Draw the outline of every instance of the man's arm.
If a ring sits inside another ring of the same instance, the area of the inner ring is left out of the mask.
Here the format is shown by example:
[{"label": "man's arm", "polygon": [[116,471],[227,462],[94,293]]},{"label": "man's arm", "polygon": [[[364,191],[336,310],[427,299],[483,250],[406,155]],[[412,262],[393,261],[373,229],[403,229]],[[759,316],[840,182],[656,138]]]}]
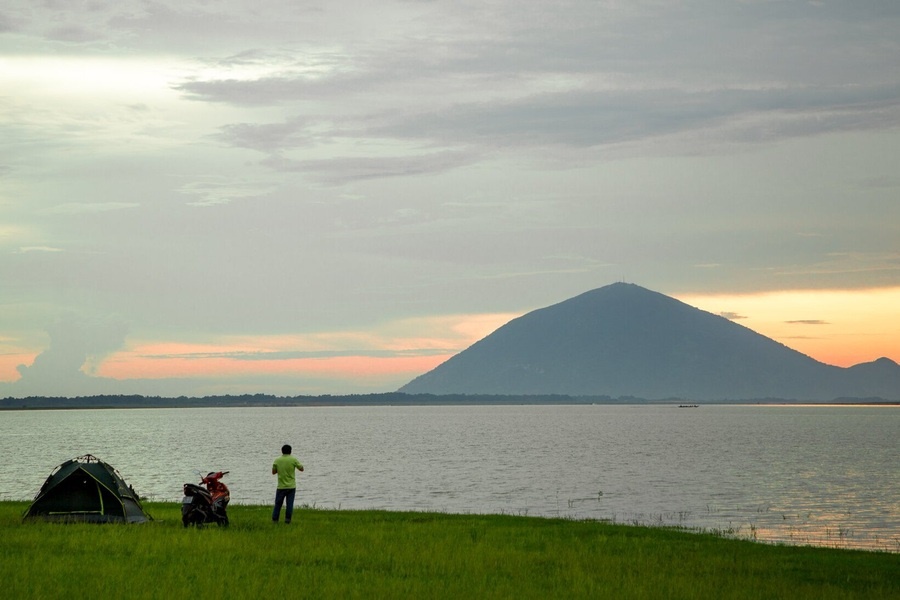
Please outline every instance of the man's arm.
[{"label": "man's arm", "polygon": [[275,475],[276,475],[278,471],[277,472],[277,468],[274,464],[272,467],[272,474]]}]

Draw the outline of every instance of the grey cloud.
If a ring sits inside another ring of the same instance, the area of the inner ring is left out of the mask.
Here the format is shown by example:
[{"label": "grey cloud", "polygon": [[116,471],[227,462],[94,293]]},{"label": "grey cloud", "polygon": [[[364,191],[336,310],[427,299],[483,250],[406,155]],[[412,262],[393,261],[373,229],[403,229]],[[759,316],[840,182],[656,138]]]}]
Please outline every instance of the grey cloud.
[{"label": "grey cloud", "polygon": [[477,157],[465,152],[448,151],[400,157],[350,157],[331,159],[309,160],[294,160],[272,155],[260,162],[278,171],[307,173],[320,182],[328,184],[336,184],[369,179],[438,173],[474,163]]},{"label": "grey cloud", "polygon": [[738,313],[727,311],[723,312],[719,312],[719,316],[729,320],[737,320],[746,319],[747,317]]},{"label": "grey cloud", "polygon": [[173,89],[183,92],[188,98],[195,100],[218,102],[226,102],[243,106],[251,106],[279,104],[286,99],[297,98],[301,97],[303,82],[295,80],[287,80],[280,78],[259,79],[251,81],[233,79],[219,80],[203,80],[187,81],[173,86]]},{"label": "grey cloud", "polygon": [[[874,177],[864,178],[857,181],[856,185],[863,189],[874,190],[885,190],[897,188],[900,188],[900,176],[895,176],[881,175]],[[2,167],[0,167],[0,174],[2,174]]]},{"label": "grey cloud", "polygon": [[[900,125],[900,86],[781,87],[766,89],[716,89],[691,91],[675,89],[600,90],[539,94],[516,100],[459,104],[425,112],[395,111],[343,119],[339,125],[299,117],[282,123],[257,124],[243,123],[224,126],[219,138],[232,145],[269,152],[335,138],[385,138],[421,140],[442,145],[475,144],[494,146],[532,146],[559,145],[585,147],[634,141],[695,130],[721,130],[719,136],[735,142],[755,142],[813,135],[836,131],[880,129]],[[196,82],[197,89],[232,100],[252,98],[278,99],[292,86],[284,80],[285,89],[267,89],[272,80],[261,82]],[[320,125],[313,134],[313,125]]]},{"label": "grey cloud", "polygon": [[17,368],[21,378],[14,384],[17,391],[38,394],[55,394],[60,392],[72,395],[71,390],[83,390],[90,386],[92,378],[83,371],[93,372],[105,356],[122,347],[128,329],[124,322],[116,318],[94,319],[85,319],[69,313],[47,329],[50,339],[49,347],[38,355],[30,366],[21,364]]},{"label": "grey cloud", "polygon": [[16,24],[18,31],[37,37],[44,37],[46,28],[50,30],[49,38],[70,41],[72,34],[79,38],[85,35],[93,39],[98,35],[114,42],[114,52],[131,52],[135,50],[162,50],[176,53],[188,50],[226,49],[237,39],[284,40],[303,32],[308,19],[300,18],[311,12],[304,3],[260,0],[248,2],[236,1],[211,3],[204,0],[86,0],[29,2],[12,0],[4,6],[8,21]]},{"label": "grey cloud", "polygon": [[871,233],[867,241],[886,247],[889,251],[870,251],[838,252],[829,254],[825,260],[819,262],[774,269],[773,273],[779,277],[788,277],[800,282],[803,278],[816,278],[822,281],[829,281],[835,288],[840,288],[847,283],[866,278],[882,281],[887,285],[896,280],[896,275],[900,270],[900,254],[894,250],[897,237],[896,232],[893,228],[887,227]]},{"label": "grey cloud", "polygon": [[191,206],[212,206],[226,204],[239,199],[244,200],[264,197],[272,191],[269,186],[262,182],[254,181],[231,180],[227,178],[218,178],[202,181],[196,181],[185,184],[179,191],[195,199],[187,204]]},{"label": "grey cloud", "polygon": [[108,19],[108,27],[123,36],[123,43],[133,48],[206,52],[227,49],[233,51],[235,40],[245,40],[254,46],[256,42],[269,45],[299,40],[317,39],[321,35],[322,23],[310,17],[321,13],[319,9],[307,3],[274,1],[207,2],[202,0],[192,2],[156,0],[143,2],[131,10],[122,10]]},{"label": "grey cloud", "polygon": [[281,123],[267,123],[263,124],[243,123],[228,124],[222,127],[217,139],[235,147],[240,147],[252,149],[268,153],[290,148],[311,145],[317,137],[310,130],[310,123],[299,118]]},{"label": "grey cloud", "polygon": [[222,67],[236,66],[257,65],[269,63],[273,56],[271,52],[265,49],[259,48],[251,48],[220,59],[215,60],[214,63]]},{"label": "grey cloud", "polygon": [[831,323],[822,320],[812,319],[802,319],[800,320],[789,320],[784,322],[790,324],[815,325],[827,325]]},{"label": "grey cloud", "polygon": [[0,33],[7,33],[16,31],[16,28],[14,20],[6,14],[0,11]]},{"label": "grey cloud", "polygon": [[[507,3],[467,8],[469,16],[441,4],[421,18],[442,35],[426,44],[418,35],[388,39],[377,36],[366,45],[343,45],[340,51],[316,55],[303,49],[248,49],[217,59],[223,64],[285,64],[278,74],[252,79],[192,79],[173,85],[189,99],[248,107],[282,106],[289,110],[315,102],[334,103],[352,95],[360,106],[379,106],[368,114],[344,115],[340,126],[328,122],[316,135],[353,138],[386,137],[426,140],[432,143],[585,147],[625,142],[689,131],[720,129],[728,142],[756,142],[836,131],[869,130],[900,124],[900,92],[895,79],[884,74],[896,70],[898,45],[891,22],[899,11],[885,2],[871,2],[848,8],[833,4],[745,3],[737,13],[714,2],[696,2],[677,7],[655,2],[621,5],[572,2],[562,7],[521,10]],[[235,145],[266,151],[309,144],[311,133],[289,121],[283,125],[239,123],[223,130],[223,138]],[[535,82],[556,78],[562,83],[560,92],[548,92]],[[491,102],[470,102],[470,97],[495,97]],[[457,27],[437,23],[440,16]]]},{"label": "grey cloud", "polygon": [[102,35],[96,32],[80,26],[66,26],[50,30],[46,35],[47,39],[66,42],[81,43],[94,41],[102,39]]},{"label": "grey cloud", "polygon": [[826,18],[834,19],[843,21],[847,19],[863,19],[900,18],[900,4],[892,0],[863,0],[851,3],[837,1],[818,0],[806,3],[813,10],[805,9],[801,3],[782,3],[782,10],[792,10],[795,14],[806,15],[813,11],[820,13]]},{"label": "grey cloud", "polygon": [[87,202],[73,202],[53,206],[41,211],[46,214],[69,214],[90,213],[111,211],[134,208],[139,206],[139,203],[127,202],[95,202],[91,203]]},{"label": "grey cloud", "polygon": [[[838,59],[840,70],[860,57],[841,45],[847,40],[891,39],[892,21],[899,17],[896,1],[829,2],[741,2],[737,11],[731,4],[712,1],[673,2],[605,2],[583,1],[523,5],[519,2],[340,3],[263,1],[224,1],[122,0],[118,2],[44,2],[5,7],[8,23],[13,16],[37,27],[47,24],[101,31],[115,39],[117,49],[149,49],[227,54],[239,58],[244,51],[234,49],[235,39],[251,48],[291,45],[304,48],[333,45],[334,40],[357,49],[359,60],[371,65],[390,57],[429,55],[420,69],[462,66],[498,73],[504,63],[516,71],[551,67],[566,70],[600,64],[604,70],[625,71],[666,67],[676,62],[714,66],[727,57],[747,66],[764,65],[766,70],[791,68],[797,60],[805,67],[816,67],[821,57],[797,52],[811,39],[831,41],[828,58]],[[791,60],[772,61],[778,54]]]},{"label": "grey cloud", "polygon": [[[14,31],[22,36],[57,42],[82,44],[88,42],[104,41],[111,35],[107,23],[109,18],[127,10],[128,0],[117,2],[107,2],[100,0],[62,2],[47,0],[43,2],[7,2],[5,14],[0,14],[0,31]],[[20,41],[17,47],[28,47]]]},{"label": "grey cloud", "polygon": [[590,146],[636,140],[703,127],[713,127],[726,120],[748,115],[769,114],[778,117],[781,126],[765,134],[766,138],[806,135],[844,129],[872,129],[900,123],[900,88],[893,86],[874,90],[840,89],[716,90],[708,92],[687,92],[676,90],[651,90],[547,94],[501,105],[473,104],[459,105],[448,111],[421,114],[372,131],[376,135],[438,140],[447,143],[473,142],[480,141],[498,145],[547,144]]},{"label": "grey cloud", "polygon": [[227,103],[245,107],[268,106],[334,99],[343,93],[361,93],[375,85],[386,86],[389,82],[370,74],[343,74],[324,77],[317,74],[303,74],[271,76],[248,80],[242,79],[231,79],[189,80],[173,85],[173,89],[182,92],[187,98],[199,101]]}]

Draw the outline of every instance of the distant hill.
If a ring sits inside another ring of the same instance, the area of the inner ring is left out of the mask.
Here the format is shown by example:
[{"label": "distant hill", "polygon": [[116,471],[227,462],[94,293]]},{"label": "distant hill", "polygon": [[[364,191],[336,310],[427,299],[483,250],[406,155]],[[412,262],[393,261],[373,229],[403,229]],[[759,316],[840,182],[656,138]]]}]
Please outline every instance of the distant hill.
[{"label": "distant hill", "polygon": [[615,283],[519,317],[398,390],[410,394],[560,394],[574,396],[607,395],[613,397],[631,396],[648,399],[739,400],[773,398],[807,401],[829,401],[839,398],[877,397],[889,400],[900,400],[900,366],[886,358],[848,368],[827,365],[738,324],[634,284]]}]

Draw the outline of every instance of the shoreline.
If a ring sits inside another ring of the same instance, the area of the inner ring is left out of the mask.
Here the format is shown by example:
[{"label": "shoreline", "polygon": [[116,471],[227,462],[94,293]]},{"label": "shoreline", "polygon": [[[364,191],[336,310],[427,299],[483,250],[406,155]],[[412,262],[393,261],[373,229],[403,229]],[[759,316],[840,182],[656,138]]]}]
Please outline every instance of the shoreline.
[{"label": "shoreline", "polygon": [[545,395],[445,395],[385,393],[383,394],[302,396],[282,397],[259,394],[255,395],[190,397],[149,397],[134,395],[104,395],[69,397],[36,396],[21,398],[6,397],[0,400],[0,411],[108,409],[208,408],[294,407],[431,406],[582,406],[586,405],[627,406],[644,405],[701,408],[705,406],[831,406],[872,407],[900,406],[900,400],[888,400],[880,398],[836,398],[830,401],[785,399],[780,398],[699,400],[684,398],[647,399],[631,397]]}]

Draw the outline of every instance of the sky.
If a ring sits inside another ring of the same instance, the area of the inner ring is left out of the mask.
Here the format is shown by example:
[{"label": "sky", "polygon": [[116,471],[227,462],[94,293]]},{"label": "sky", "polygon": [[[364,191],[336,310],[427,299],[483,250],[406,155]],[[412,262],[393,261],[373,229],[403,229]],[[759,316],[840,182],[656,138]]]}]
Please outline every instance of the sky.
[{"label": "sky", "polygon": [[417,1],[177,0],[6,0],[0,7],[0,396],[134,394],[167,396],[259,393],[285,395],[391,392],[520,315],[620,280],[635,283],[729,318],[830,365],[847,366],[884,357],[900,362],[900,4],[894,0],[769,0]]}]

